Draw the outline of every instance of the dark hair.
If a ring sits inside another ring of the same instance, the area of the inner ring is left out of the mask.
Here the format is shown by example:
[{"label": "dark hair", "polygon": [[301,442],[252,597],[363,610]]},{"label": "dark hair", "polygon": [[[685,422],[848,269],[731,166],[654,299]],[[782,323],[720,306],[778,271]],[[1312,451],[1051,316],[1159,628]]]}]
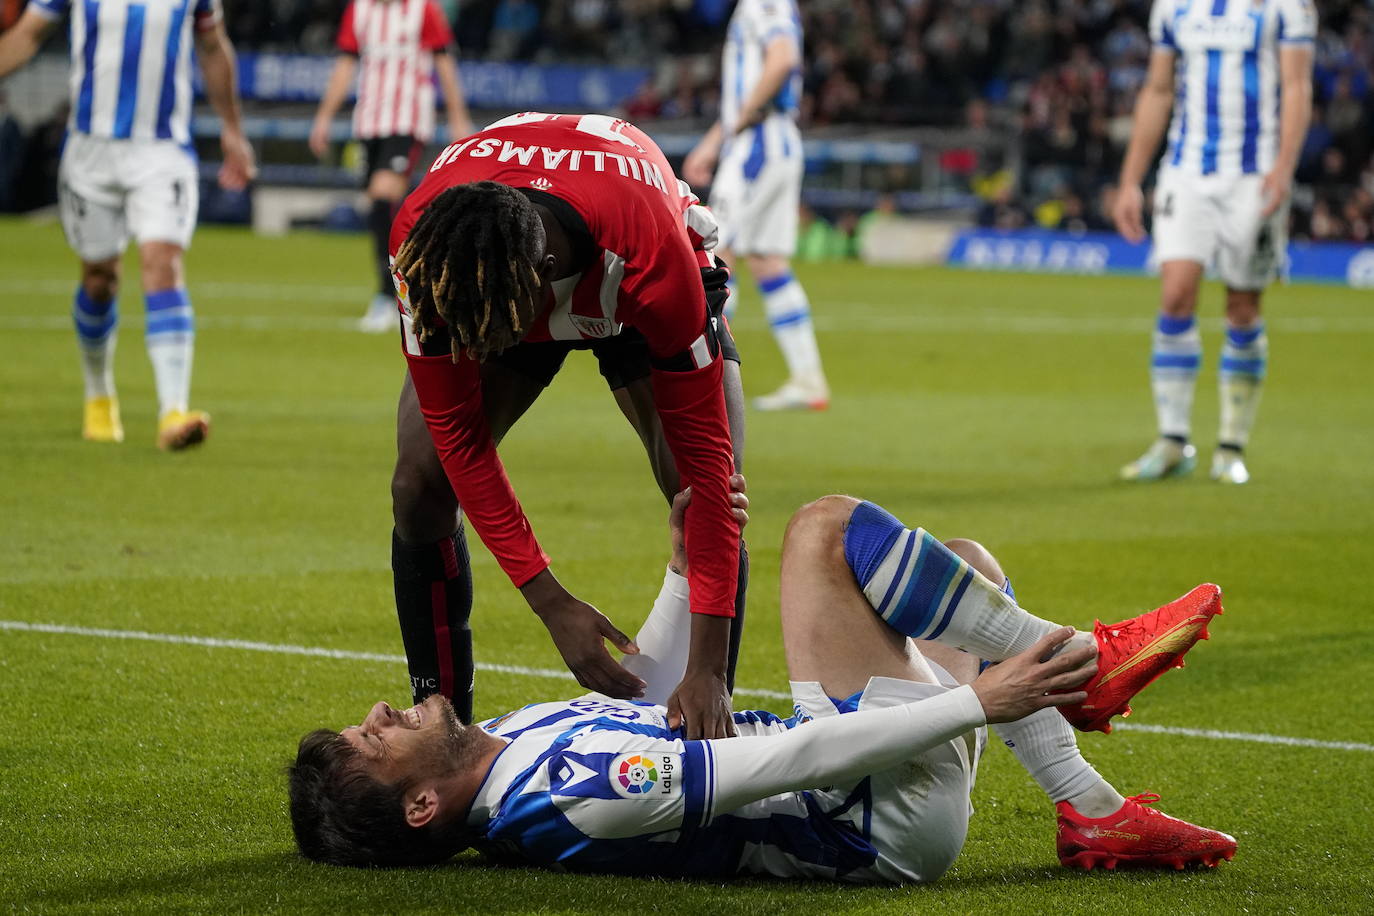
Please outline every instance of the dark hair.
[{"label": "dark hair", "polygon": [[389,786],[369,776],[362,767],[356,749],[339,734],[322,728],[301,739],[295,763],[287,767],[292,827],[299,850],[309,859],[330,864],[364,867],[434,864],[446,860],[467,846],[468,834],[461,823],[454,829],[413,828],[405,819],[403,802],[406,785]]},{"label": "dark hair", "polygon": [[395,268],[409,286],[407,296],[418,336],[422,342],[439,327],[437,317],[448,325],[454,357],[464,351],[478,361],[516,344],[529,330],[539,304],[538,262],[542,253],[538,243],[543,231],[539,215],[526,197],[510,187],[485,180],[453,187],[438,195],[422,213],[396,254]]}]

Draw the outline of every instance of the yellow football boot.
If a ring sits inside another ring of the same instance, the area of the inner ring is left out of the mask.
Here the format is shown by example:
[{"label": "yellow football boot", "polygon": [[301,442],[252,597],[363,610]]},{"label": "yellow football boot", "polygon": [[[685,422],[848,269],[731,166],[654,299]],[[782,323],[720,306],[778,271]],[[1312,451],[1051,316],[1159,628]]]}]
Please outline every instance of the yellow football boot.
[{"label": "yellow football boot", "polygon": [[119,443],[124,440],[124,431],[122,426],[117,398],[111,396],[86,399],[84,406],[82,435],[85,440],[96,442]]},{"label": "yellow football boot", "polygon": [[166,412],[160,419],[157,436],[157,446],[164,451],[180,451],[204,442],[208,436],[210,425],[210,417],[206,412],[197,410],[182,411],[174,410]]}]

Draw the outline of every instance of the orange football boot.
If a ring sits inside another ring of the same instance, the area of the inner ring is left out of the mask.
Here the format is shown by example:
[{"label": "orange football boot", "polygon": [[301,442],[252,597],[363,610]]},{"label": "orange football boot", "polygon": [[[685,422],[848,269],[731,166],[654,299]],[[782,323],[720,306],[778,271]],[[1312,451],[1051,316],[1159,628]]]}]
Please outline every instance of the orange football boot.
[{"label": "orange football boot", "polygon": [[1058,708],[1074,728],[1084,731],[1098,730],[1110,734],[1109,720],[1116,715],[1129,715],[1132,698],[1170,668],[1183,667],[1183,655],[1200,639],[1208,639],[1207,623],[1222,611],[1219,586],[1204,583],[1182,597],[1151,612],[1111,625],[1095,622],[1093,634],[1099,651],[1097,673],[1082,688],[1089,695],[1083,703]]}]

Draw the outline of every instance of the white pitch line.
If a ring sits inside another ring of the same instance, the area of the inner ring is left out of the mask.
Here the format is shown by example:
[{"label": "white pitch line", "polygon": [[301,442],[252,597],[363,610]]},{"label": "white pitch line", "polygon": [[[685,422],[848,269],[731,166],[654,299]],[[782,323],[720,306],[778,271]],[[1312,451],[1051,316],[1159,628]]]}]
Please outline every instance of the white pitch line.
[{"label": "white pitch line", "polygon": [[[129,630],[84,627],[10,620],[0,620],[0,630],[18,631],[199,646],[209,648],[223,648],[279,654],[395,664],[405,664],[406,660],[403,655],[365,652],[286,644]],[[524,666],[479,662],[474,665],[478,670],[513,675],[573,681],[573,676],[567,670],[547,669]],[[736,692],[770,699],[791,700],[791,695],[777,691],[761,689],[736,688]]]},{"label": "white pitch line", "polygon": [[1324,749],[1374,752],[1374,745],[1356,742],[1338,742],[1256,733],[1237,732],[1209,729],[1202,729],[1126,723],[1113,723],[1113,730],[1124,730],[1220,740],[1243,741],[1257,743],[1320,748]]},{"label": "white pitch line", "polygon": [[[404,664],[407,659],[400,655],[243,640],[129,630],[84,627],[0,619],[0,630],[131,640],[326,658],[341,660]],[[1322,740],[1266,734],[1152,725],[1121,722],[1113,725],[1114,730],[1298,747],[1374,753],[1374,744]],[[572,675],[568,671],[513,665],[477,662],[475,666],[478,670],[512,675],[572,681]],[[737,687],[735,693],[779,700],[792,700],[791,694],[769,689]]]}]

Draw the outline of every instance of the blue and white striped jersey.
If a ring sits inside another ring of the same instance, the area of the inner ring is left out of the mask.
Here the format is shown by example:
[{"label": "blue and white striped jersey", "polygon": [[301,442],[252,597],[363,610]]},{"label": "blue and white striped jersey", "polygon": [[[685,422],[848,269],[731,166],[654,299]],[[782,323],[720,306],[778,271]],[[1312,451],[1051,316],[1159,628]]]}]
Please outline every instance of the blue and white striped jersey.
[{"label": "blue and white striped jersey", "polygon": [[192,97],[190,68],[192,30],[212,29],[221,18],[220,0],[31,0],[30,7],[55,20],[70,11],[71,73],[70,77],[71,111],[68,129],[100,138],[147,140],[171,140],[184,145],[191,143],[189,126]]},{"label": "blue and white striped jersey", "polygon": [[[740,0],[729,22],[722,66],[721,124],[726,137],[733,137],[742,114],[741,109],[762,74],[765,48],[779,35],[794,38],[800,52],[802,40],[801,22],[795,0]],[[796,118],[801,98],[802,82],[800,68],[796,68],[772,102],[774,110],[791,118]]]},{"label": "blue and white striped jersey", "polygon": [[1149,26],[1154,46],[1175,52],[1177,93],[1163,165],[1194,174],[1261,174],[1272,168],[1278,145],[1280,86],[1278,51],[1280,44],[1313,42],[1318,20],[1311,0],[1155,0]]},{"label": "blue and white striped jersey", "polygon": [[[476,847],[496,858],[549,867],[612,873],[723,877],[743,873],[832,878],[872,865],[878,854],[864,827],[871,802],[867,779],[855,788],[846,805],[807,791],[750,790],[788,765],[764,754],[747,753],[750,740],[765,742],[756,749],[770,748],[797,723],[766,712],[735,712],[740,737],[719,741],[688,741],[667,726],[664,707],[591,695],[570,701],[535,704],[481,724],[486,731],[509,740],[474,798],[467,822],[480,833]],[[822,735],[813,724],[800,730]],[[740,798],[760,799],[740,805]]]}]

